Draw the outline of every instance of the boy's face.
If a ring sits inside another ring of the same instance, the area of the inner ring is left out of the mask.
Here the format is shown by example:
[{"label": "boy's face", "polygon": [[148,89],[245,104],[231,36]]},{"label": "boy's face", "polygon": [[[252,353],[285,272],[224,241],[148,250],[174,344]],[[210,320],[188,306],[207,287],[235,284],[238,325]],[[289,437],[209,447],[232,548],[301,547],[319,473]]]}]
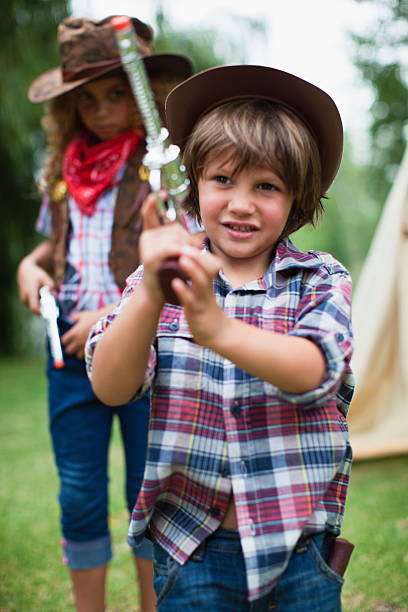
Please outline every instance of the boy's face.
[{"label": "boy's face", "polygon": [[264,274],[269,266],[273,249],[285,226],[292,207],[293,197],[281,179],[269,169],[262,167],[254,167],[232,176],[233,164],[225,155],[208,162],[198,183],[199,202],[201,218],[211,242],[211,250],[222,259],[224,272],[239,278],[244,282],[258,278]]},{"label": "boy's face", "polygon": [[76,94],[76,106],[81,119],[85,126],[102,142],[118,136],[132,127],[134,108],[133,97],[126,79],[118,75],[99,79],[88,83],[79,88]]}]

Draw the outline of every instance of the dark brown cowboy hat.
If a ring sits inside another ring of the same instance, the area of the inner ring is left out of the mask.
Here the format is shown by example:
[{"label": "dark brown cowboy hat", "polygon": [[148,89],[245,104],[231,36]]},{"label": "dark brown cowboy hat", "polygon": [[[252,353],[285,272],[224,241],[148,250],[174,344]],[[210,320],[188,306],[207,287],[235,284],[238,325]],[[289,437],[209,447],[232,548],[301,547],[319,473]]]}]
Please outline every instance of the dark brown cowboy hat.
[{"label": "dark brown cowboy hat", "polygon": [[[28,97],[31,102],[38,103],[50,100],[66,93],[94,79],[120,67],[121,63],[118,47],[112,26],[111,16],[99,21],[95,21],[83,18],[69,17],[63,20],[58,27],[58,32],[57,36],[61,60],[61,66],[47,71],[36,78],[29,88]],[[188,59],[181,55],[169,54],[155,54],[152,45],[153,32],[149,26],[136,18],[131,18],[140,52],[149,76],[165,75],[170,78],[182,80],[190,76],[192,72],[191,65]]]},{"label": "dark brown cowboy hat", "polygon": [[212,68],[198,73],[174,88],[168,96],[166,102],[167,125],[171,135],[171,140],[182,148],[199,117],[214,108],[226,102],[239,99],[258,98],[280,103],[289,108],[303,120],[316,138],[320,154],[322,169],[322,193],[326,192],[336,175],[341,161],[343,146],[343,133],[342,122],[337,108],[330,96],[317,87],[298,77],[280,70],[269,67],[250,65],[234,65]]}]

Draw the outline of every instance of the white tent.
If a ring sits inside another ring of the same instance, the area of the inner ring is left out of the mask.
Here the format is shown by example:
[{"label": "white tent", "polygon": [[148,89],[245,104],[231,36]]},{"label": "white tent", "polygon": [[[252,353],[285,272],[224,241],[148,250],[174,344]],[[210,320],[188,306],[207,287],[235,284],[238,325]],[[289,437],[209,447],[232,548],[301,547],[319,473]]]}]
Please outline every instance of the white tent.
[{"label": "white tent", "polygon": [[386,203],[369,251],[354,292],[353,305],[353,328],[355,336],[355,350],[351,364],[356,377],[356,389],[349,415],[351,441],[355,458],[370,458],[408,452],[408,148]]}]

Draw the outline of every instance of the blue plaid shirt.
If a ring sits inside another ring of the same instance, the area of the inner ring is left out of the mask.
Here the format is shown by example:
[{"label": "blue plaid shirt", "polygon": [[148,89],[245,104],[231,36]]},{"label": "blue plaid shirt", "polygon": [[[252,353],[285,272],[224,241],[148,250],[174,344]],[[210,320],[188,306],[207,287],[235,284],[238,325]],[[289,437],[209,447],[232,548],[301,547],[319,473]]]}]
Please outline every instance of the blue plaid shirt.
[{"label": "blue plaid shirt", "polygon": [[[317,252],[302,253],[286,238],[278,244],[275,256],[265,276],[234,290],[221,272],[213,284],[217,301],[228,315],[266,330],[308,338],[319,346],[327,361],[326,376],[320,387],[304,394],[289,394],[247,373],[213,351],[195,343],[181,307],[166,304],[162,312],[140,395],[152,387],[152,398],[148,453],[142,489],[134,509],[127,541],[137,544],[148,529],[153,538],[179,563],[184,564],[202,541],[219,527],[233,493],[246,571],[249,599],[257,599],[272,589],[285,568],[300,535],[327,530],[339,534],[343,514],[351,463],[351,451],[345,419],[355,385],[349,365],[352,352],[351,310],[351,279],[344,267],[328,254]],[[129,279],[121,303],[114,313],[100,320],[90,337],[87,347],[87,366],[91,376],[93,350],[103,331],[120,310],[142,278],[143,271],[140,267]]]}]

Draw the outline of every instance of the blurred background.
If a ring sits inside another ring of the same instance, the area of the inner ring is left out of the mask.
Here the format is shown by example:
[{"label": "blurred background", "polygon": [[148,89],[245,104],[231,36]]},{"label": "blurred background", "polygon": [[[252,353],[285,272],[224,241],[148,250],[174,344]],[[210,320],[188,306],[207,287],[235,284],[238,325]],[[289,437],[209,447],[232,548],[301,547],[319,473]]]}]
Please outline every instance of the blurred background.
[{"label": "blurred background", "polygon": [[[27,101],[27,88],[40,73],[59,64],[56,35],[57,23],[70,14],[98,19],[114,14],[131,14],[153,25],[157,51],[181,52],[192,59],[195,72],[214,65],[232,63],[262,64],[289,71],[324,89],[337,103],[345,127],[345,146],[341,168],[325,202],[325,218],[317,228],[305,227],[291,237],[300,248],[328,250],[351,270],[355,287],[354,316],[357,350],[353,368],[360,378],[361,390],[353,401],[350,418],[355,455],[372,461],[355,462],[343,534],[356,544],[344,592],[344,610],[387,612],[408,611],[408,352],[408,266],[408,156],[402,164],[408,133],[408,0],[236,0],[232,2],[176,0],[10,0],[0,23],[0,173],[1,177],[0,274],[0,608],[2,612],[73,610],[65,568],[60,563],[58,547],[57,484],[46,424],[46,386],[44,372],[44,325],[19,303],[15,280],[18,261],[38,243],[33,227],[40,203],[36,182],[46,152],[40,122],[44,109]],[[128,518],[122,509],[121,479],[112,481],[111,523],[117,542],[115,559],[109,577],[109,611],[137,610],[137,594],[128,567],[128,549],[124,539]],[[112,444],[112,463],[115,476],[122,475],[123,461],[116,433]],[[401,276],[406,280],[403,288],[397,281]]]},{"label": "blurred background", "polygon": [[37,349],[38,328],[16,298],[15,274],[17,262],[34,246],[36,238],[32,227],[40,204],[35,182],[45,150],[40,126],[41,106],[29,104],[26,94],[28,86],[37,75],[59,63],[56,41],[56,26],[68,14],[99,18],[115,13],[133,14],[154,25],[157,51],[174,50],[191,57],[196,71],[221,63],[259,63],[290,71],[327,91],[336,101],[343,119],[346,135],[344,155],[341,170],[329,194],[324,222],[316,229],[306,227],[293,237],[298,246],[330,251],[350,269],[356,283],[378,220],[404,152],[408,113],[407,82],[408,55],[407,46],[408,4],[407,0],[312,0],[306,3],[301,0],[263,0],[191,3],[187,0],[116,0],[11,0],[1,22],[1,38],[2,86],[0,92],[0,167],[3,203],[0,230],[0,258],[1,262],[0,305],[1,328],[0,353],[4,355]]},{"label": "blurred background", "polygon": [[309,227],[303,229],[293,238],[299,246],[330,251],[350,269],[356,283],[378,220],[403,155],[408,114],[407,83],[408,53],[407,48],[408,2],[403,0],[312,0],[306,3],[301,0],[260,0],[225,2],[210,0],[194,4],[187,0],[116,0],[11,0],[1,22],[1,38],[2,86],[0,92],[0,167],[3,203],[0,230],[0,313],[1,321],[0,354],[6,355],[38,349],[38,327],[16,299],[15,275],[17,262],[35,245],[36,237],[32,227],[40,204],[35,182],[45,152],[40,120],[43,109],[27,102],[27,87],[37,75],[59,63],[55,29],[63,17],[70,14],[100,19],[114,13],[132,14],[152,24],[156,35],[156,49],[177,51],[191,57],[196,71],[221,63],[256,63],[268,65],[292,72],[327,91],[338,104],[346,132],[345,148],[341,170],[329,194],[324,222],[316,229]]}]

